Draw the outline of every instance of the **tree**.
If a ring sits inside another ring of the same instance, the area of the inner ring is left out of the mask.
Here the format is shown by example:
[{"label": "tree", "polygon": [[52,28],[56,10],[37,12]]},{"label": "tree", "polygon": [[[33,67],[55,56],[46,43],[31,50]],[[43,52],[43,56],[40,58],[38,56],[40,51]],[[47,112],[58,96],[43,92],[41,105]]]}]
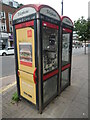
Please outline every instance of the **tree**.
[{"label": "tree", "polygon": [[88,33],[88,21],[84,19],[83,15],[81,18],[80,18],[76,21],[74,21],[74,31],[76,31],[76,33],[77,33],[79,37],[78,40],[80,41],[84,41],[85,43],[85,55],[86,53],[86,41],[87,41],[89,36]]}]

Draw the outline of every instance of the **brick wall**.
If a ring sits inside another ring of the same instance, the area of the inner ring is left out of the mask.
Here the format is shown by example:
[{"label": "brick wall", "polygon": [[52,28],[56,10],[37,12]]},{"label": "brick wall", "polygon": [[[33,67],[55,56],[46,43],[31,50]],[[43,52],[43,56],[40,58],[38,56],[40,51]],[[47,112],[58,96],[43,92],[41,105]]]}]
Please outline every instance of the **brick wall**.
[{"label": "brick wall", "polygon": [[11,32],[9,30],[9,22],[8,13],[9,13],[13,14],[16,10],[17,9],[8,5],[2,4],[2,11],[5,11],[6,19],[6,21],[7,33]]}]

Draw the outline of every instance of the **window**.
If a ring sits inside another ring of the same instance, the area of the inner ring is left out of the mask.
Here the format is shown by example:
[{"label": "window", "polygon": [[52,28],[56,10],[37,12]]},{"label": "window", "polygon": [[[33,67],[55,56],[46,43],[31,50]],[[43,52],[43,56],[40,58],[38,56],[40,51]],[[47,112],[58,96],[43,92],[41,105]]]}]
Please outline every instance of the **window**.
[{"label": "window", "polygon": [[8,14],[9,22],[9,31],[12,32],[13,32],[12,21],[12,14],[10,13]]},{"label": "window", "polygon": [[0,20],[1,18],[1,11],[0,13]]},{"label": "window", "polygon": [[70,53],[70,33],[64,32],[63,30],[63,35],[62,48],[62,66],[63,66],[69,63],[70,61],[70,55],[69,57]]},{"label": "window", "polygon": [[8,50],[13,50],[15,48],[8,48]]},{"label": "window", "polygon": [[10,26],[9,28],[10,32],[13,32],[13,26]]},{"label": "window", "polygon": [[5,24],[1,24],[1,31],[6,31],[6,27]]},{"label": "window", "polygon": [[0,21],[0,32],[1,30],[1,19]]},{"label": "window", "polygon": [[13,2],[9,2],[9,4],[12,8],[13,6]]},{"label": "window", "polygon": [[43,73],[46,74],[46,73],[56,69],[58,66],[58,30],[57,29],[53,29],[48,27],[43,26],[42,28],[42,32],[43,46]]},{"label": "window", "polygon": [[5,18],[5,12],[1,12],[1,18]]},{"label": "window", "polygon": [[12,21],[12,14],[10,13],[8,14],[9,18],[9,21]]}]

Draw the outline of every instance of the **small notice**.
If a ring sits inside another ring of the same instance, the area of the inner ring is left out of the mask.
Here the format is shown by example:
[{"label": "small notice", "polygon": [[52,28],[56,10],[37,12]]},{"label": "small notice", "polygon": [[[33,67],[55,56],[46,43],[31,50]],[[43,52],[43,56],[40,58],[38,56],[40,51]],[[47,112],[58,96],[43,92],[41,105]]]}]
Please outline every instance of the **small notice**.
[{"label": "small notice", "polygon": [[27,30],[27,37],[32,37],[32,30]]}]

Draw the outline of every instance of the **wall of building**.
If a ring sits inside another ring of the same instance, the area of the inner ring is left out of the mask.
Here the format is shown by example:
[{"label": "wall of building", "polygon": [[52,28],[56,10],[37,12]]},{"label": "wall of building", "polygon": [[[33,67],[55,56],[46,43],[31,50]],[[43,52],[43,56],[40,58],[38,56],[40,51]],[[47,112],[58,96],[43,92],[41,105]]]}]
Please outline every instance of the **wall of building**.
[{"label": "wall of building", "polygon": [[2,6],[2,8],[0,12],[0,33],[1,33],[0,37],[1,35],[0,40],[0,49],[4,48],[5,46],[5,48],[9,46],[8,45],[10,45],[10,43],[8,44],[8,42],[13,42],[11,41],[13,40],[10,41],[9,36],[12,35],[13,31],[12,20],[12,15],[16,10],[16,8],[3,3],[0,3],[0,6]]},{"label": "wall of building", "polygon": [[[6,28],[7,32],[6,30],[7,33],[11,32],[9,28],[9,24],[10,26],[9,21],[9,13],[13,14],[16,10],[17,9],[9,6],[10,5],[2,4],[2,11],[5,12],[5,19],[2,19],[2,23],[6,21]],[[12,26],[12,21],[11,24]]]},{"label": "wall of building", "polygon": [[88,3],[88,18],[90,21],[90,0]]},{"label": "wall of building", "polygon": [[3,3],[16,8],[18,7],[19,3],[13,0],[2,0],[2,4]]}]

